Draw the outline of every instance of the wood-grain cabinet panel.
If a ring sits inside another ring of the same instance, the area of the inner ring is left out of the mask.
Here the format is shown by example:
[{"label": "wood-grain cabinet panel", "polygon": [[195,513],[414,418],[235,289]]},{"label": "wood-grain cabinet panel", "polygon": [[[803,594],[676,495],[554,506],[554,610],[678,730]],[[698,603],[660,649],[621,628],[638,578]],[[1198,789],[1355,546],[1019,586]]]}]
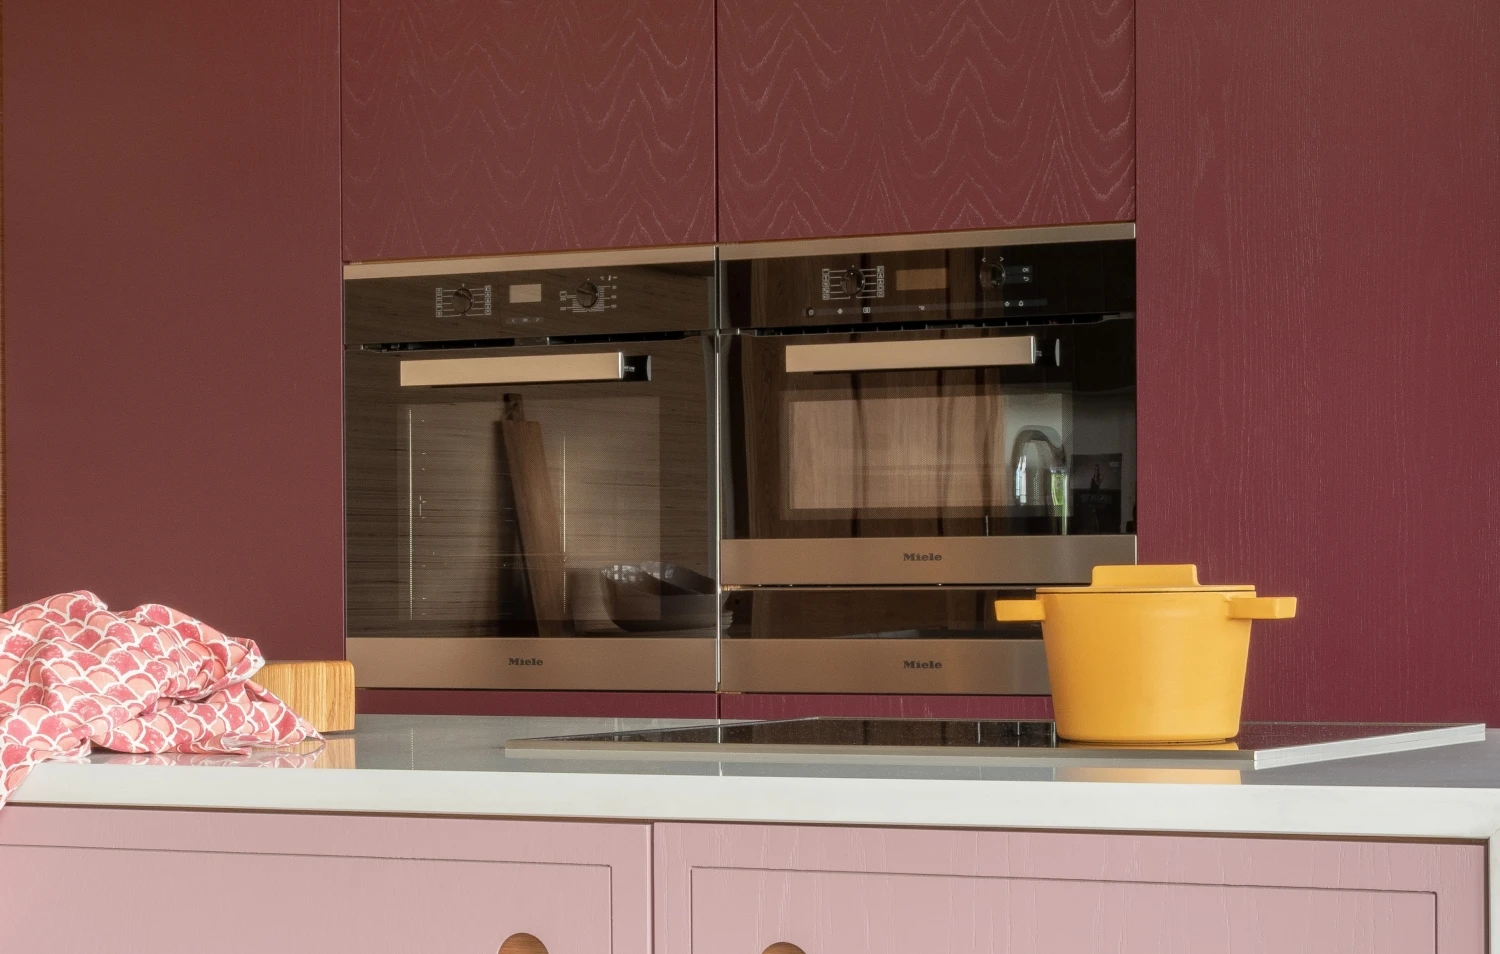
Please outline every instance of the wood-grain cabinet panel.
[{"label": "wood-grain cabinet panel", "polygon": [[[599,954],[610,950],[610,872],[607,866],[240,853],[17,846],[0,846],[0,912],[7,924],[5,945],[37,954],[109,951],[118,954],[259,954],[269,949],[292,954],[356,951],[365,954],[440,951],[456,954],[494,954],[511,934],[527,933],[542,941],[548,954]],[[138,915],[107,904],[79,904],[65,917],[38,917],[27,912],[57,911],[92,885],[110,885],[127,896],[135,885],[147,898],[167,885],[150,886],[168,872],[197,873],[172,886],[163,907],[143,905]],[[157,930],[144,922],[157,918]]]},{"label": "wood-grain cabinet panel", "polygon": [[[1482,845],[1143,835],[671,823],[650,824],[65,808],[13,805],[0,812],[0,916],[7,925],[6,942],[31,951],[111,950],[128,954],[264,950],[268,939],[290,954],[330,950],[491,952],[497,950],[627,954],[890,954],[937,949],[955,954],[1125,952],[1482,954],[1485,935],[1485,851]],[[101,884],[167,901],[151,918],[125,917],[119,905],[76,905],[65,919],[34,916]],[[253,919],[225,918],[226,897],[236,912],[259,912]]]},{"label": "wood-grain cabinet panel", "polygon": [[884,0],[853,6],[833,0],[718,0],[718,81],[719,231],[722,241],[738,241],[1125,220],[1134,219],[1134,0],[1030,2],[1023,0]]},{"label": "wood-grain cabinet panel", "polygon": [[1287,954],[1302,951],[1323,954],[1432,954],[1435,950],[1435,906],[1433,894],[1091,881],[700,869],[692,877],[692,952],[759,954],[775,943],[791,943],[807,954],[900,954],[933,950],[957,954],[1043,951],[1076,954],[1105,950],[1122,954]]},{"label": "wood-grain cabinet panel", "polygon": [[606,4],[577,0],[342,0],[343,113],[343,230],[345,259],[361,260],[713,242],[714,238],[714,169],[713,0],[635,0]]},{"label": "wood-grain cabinet panel", "polygon": [[84,587],[119,609],[155,601],[182,609],[280,659],[335,659],[343,657],[339,88],[338,0],[247,0],[240,2],[8,0],[4,4],[4,416],[8,606]]},{"label": "wood-grain cabinet panel", "polygon": [[914,950],[941,950],[956,954],[995,952],[1181,951],[1263,954],[1298,951],[1482,954],[1484,937],[1484,850],[1482,846],[1137,835],[857,829],[692,824],[656,826],[656,954],[760,953],[775,944],[792,944],[807,954],[892,954]]},{"label": "wood-grain cabinet panel", "polygon": [[[632,824],[64,808],[12,805],[0,812],[0,921],[6,925],[3,948],[39,952],[109,951],[124,954],[194,954],[205,951],[245,954],[271,949],[297,954],[441,951],[456,954],[493,954],[514,934],[534,936],[550,954],[650,954],[650,825]],[[110,903],[72,903],[107,891]]]},{"label": "wood-grain cabinet panel", "polygon": [[1500,428],[1494,427],[1500,324],[1500,5],[1491,0],[1456,0],[1415,9],[1397,0],[1363,3],[1356,18],[1340,5],[1276,1],[1238,5],[1139,0],[1139,537],[1141,562],[1198,564],[1204,580],[1247,582],[1300,597],[1297,620],[1255,637],[1244,704],[1247,718],[1320,721],[1500,721],[1500,617],[1475,609],[1474,595],[1500,591],[1500,494],[1492,474],[1500,449]]}]

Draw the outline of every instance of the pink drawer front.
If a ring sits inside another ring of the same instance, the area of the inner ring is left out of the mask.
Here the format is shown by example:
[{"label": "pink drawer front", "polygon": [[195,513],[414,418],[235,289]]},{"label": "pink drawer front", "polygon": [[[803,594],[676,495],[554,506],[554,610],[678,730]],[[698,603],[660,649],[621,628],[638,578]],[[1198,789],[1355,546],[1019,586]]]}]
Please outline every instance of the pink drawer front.
[{"label": "pink drawer front", "polygon": [[806,954],[908,954],[913,951],[976,954],[980,952],[1250,954],[1481,954],[1484,935],[1484,850],[1481,846],[1159,836],[894,830],[663,824],[656,832],[657,954],[761,954],[776,945],[793,945]]},{"label": "pink drawer front", "polygon": [[531,935],[551,954],[649,954],[649,826],[549,822],[60,809],[13,806],[0,812],[0,949],[34,952],[108,951],[117,954],[315,952],[495,954],[512,934]]}]

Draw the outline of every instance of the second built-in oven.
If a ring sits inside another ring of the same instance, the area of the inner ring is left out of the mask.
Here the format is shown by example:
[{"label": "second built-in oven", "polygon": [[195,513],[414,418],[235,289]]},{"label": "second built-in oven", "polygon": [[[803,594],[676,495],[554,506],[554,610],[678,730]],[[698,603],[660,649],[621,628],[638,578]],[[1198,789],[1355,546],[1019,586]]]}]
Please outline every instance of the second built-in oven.
[{"label": "second built-in oven", "polygon": [[722,688],[731,692],[1044,693],[1048,687],[1036,625],[995,622],[993,600],[1038,585],[1087,582],[1093,565],[1135,561],[1134,230],[1128,225],[1079,230],[1018,230],[974,237],[959,246],[940,236],[834,241],[793,256],[773,245],[721,250],[724,453],[722,468],[721,579],[728,596],[722,647]]},{"label": "second built-in oven", "polygon": [[715,690],[719,601],[716,576],[714,385],[714,272],[711,248],[692,261],[636,263],[629,254],[534,256],[471,264],[395,263],[371,267],[346,281],[346,494],[348,653],[363,687],[654,690]]}]

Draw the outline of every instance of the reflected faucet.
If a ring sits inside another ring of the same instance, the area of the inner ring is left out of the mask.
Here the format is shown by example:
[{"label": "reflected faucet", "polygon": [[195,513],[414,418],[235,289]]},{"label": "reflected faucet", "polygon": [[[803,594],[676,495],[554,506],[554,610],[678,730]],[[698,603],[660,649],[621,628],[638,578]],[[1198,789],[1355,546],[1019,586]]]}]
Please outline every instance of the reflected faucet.
[{"label": "reflected faucet", "polygon": [[1020,506],[1045,506],[1049,515],[1063,517],[1067,516],[1068,488],[1068,459],[1061,437],[1049,427],[1025,427],[1018,432],[1012,447],[1013,487],[1015,503]]}]

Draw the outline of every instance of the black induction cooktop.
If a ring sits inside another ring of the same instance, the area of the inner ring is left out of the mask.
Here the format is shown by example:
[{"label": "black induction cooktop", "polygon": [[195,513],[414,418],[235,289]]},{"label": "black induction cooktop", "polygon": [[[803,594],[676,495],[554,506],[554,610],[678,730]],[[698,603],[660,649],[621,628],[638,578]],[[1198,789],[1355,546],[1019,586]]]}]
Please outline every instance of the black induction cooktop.
[{"label": "black induction cooktop", "polygon": [[1236,739],[1210,743],[1105,744],[1061,740],[1051,720],[966,720],[809,718],[762,722],[728,723],[510,741],[505,750],[509,757],[567,757],[682,758],[727,761],[989,761],[1045,763],[1161,764],[1261,768],[1400,751],[1484,740],[1484,725],[1327,723],[1245,723]]}]

